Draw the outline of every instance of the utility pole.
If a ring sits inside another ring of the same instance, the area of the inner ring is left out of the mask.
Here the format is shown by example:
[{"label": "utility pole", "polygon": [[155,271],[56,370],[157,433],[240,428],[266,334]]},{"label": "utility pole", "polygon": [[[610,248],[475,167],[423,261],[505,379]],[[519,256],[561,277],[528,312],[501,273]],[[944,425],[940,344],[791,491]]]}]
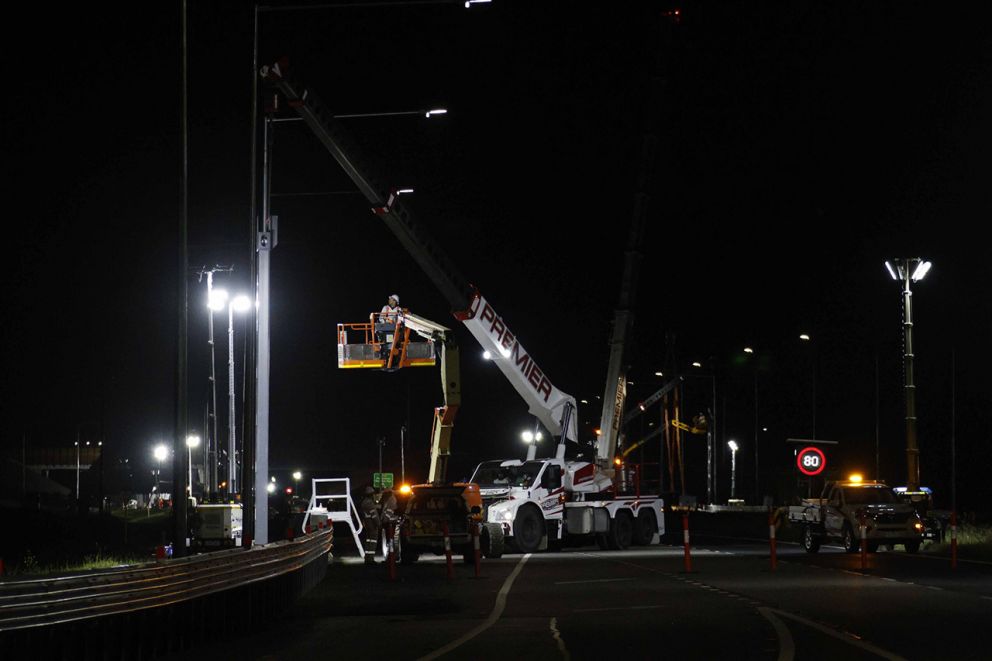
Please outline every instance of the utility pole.
[{"label": "utility pole", "polygon": [[378,471],[380,474],[380,478],[381,480],[382,469],[383,471],[382,456],[382,452],[386,441],[385,437],[379,437],[377,441],[378,443],[379,458],[378,461]]}]

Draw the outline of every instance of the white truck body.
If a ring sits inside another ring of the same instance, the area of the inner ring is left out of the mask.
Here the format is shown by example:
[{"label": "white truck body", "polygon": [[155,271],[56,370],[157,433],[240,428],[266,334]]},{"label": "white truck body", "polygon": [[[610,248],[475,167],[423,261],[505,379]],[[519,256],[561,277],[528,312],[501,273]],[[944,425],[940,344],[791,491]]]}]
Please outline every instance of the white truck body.
[{"label": "white truck body", "polygon": [[663,500],[655,495],[614,497],[607,491],[613,484],[589,462],[569,461],[559,458],[524,460],[495,460],[480,463],[470,481],[479,484],[484,506],[484,521],[501,525],[508,543],[524,553],[558,546],[583,536],[590,542],[594,541],[604,548],[625,548],[632,544],[657,544],[665,531]]}]

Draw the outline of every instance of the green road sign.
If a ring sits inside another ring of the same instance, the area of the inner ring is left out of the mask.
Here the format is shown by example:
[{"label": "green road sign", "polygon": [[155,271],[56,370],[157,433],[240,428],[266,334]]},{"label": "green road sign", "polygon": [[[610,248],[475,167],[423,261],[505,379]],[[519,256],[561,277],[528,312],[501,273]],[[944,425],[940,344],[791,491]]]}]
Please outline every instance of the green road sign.
[{"label": "green road sign", "polygon": [[373,487],[378,489],[383,488],[392,488],[394,483],[393,473],[373,473]]}]

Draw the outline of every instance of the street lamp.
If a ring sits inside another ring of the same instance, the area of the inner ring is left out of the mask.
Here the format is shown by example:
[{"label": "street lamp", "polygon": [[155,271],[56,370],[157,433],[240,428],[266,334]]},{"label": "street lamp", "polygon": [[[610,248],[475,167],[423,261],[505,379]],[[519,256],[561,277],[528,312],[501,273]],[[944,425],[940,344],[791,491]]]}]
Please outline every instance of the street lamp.
[{"label": "street lamp", "polygon": [[736,495],[736,454],[739,448],[738,443],[734,440],[729,440],[728,445],[732,454],[731,488],[730,497],[731,499],[735,499]]},{"label": "street lamp", "polygon": [[219,444],[219,437],[217,423],[217,402],[215,356],[214,329],[214,313],[222,311],[227,303],[229,296],[226,290],[213,288],[213,273],[219,271],[230,272],[234,267],[215,266],[214,268],[200,272],[207,276],[208,338],[208,344],[210,348],[210,393],[211,397],[207,423],[206,438],[204,445],[204,488],[205,496],[207,491],[214,492],[218,482],[217,467],[217,456]]},{"label": "street lamp", "polygon": [[885,265],[893,280],[902,282],[903,288],[904,316],[903,320],[904,332],[904,360],[906,413],[907,490],[916,490],[920,483],[920,468],[915,409],[915,388],[913,370],[914,352],[912,342],[912,329],[911,282],[917,282],[923,279],[932,266],[931,262],[918,258],[903,258],[886,261]]},{"label": "street lamp", "polygon": [[302,476],[302,472],[298,470],[291,473],[294,480],[295,486],[294,492],[299,496],[299,491],[298,484]]},{"label": "street lamp", "polygon": [[187,436],[186,441],[189,462],[188,467],[189,468],[188,477],[187,496],[192,497],[193,476],[192,469],[192,449],[200,446],[201,438],[196,434]]},{"label": "street lamp", "polygon": [[156,485],[155,490],[161,499],[160,482],[160,478],[161,464],[168,456],[169,451],[167,445],[160,443],[153,448],[153,455],[158,463],[158,467],[156,471]]},{"label": "street lamp", "polygon": [[527,460],[534,460],[536,457],[537,444],[543,439],[543,435],[539,430],[535,431],[526,430],[521,433],[521,437],[524,443],[528,445],[528,449]]},{"label": "street lamp", "polygon": [[228,305],[229,320],[228,333],[229,342],[228,361],[229,426],[228,473],[228,494],[234,494],[238,492],[236,455],[235,392],[234,346],[234,330],[233,321],[235,312],[242,313],[249,311],[253,302],[247,295],[238,295],[231,299]]}]

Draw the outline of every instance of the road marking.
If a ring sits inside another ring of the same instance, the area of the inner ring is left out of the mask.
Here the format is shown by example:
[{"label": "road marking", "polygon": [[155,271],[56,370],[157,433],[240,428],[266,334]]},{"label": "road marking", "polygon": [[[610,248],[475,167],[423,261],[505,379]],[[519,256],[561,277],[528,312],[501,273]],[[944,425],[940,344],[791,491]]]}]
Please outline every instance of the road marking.
[{"label": "road marking", "polygon": [[757,611],[771,623],[778,639],[778,654],[777,661],[793,661],[795,654],[795,645],[788,627],[777,617],[773,614],[772,610],[766,607],[758,607]]},{"label": "road marking", "polygon": [[636,580],[633,578],[614,578],[610,579],[593,579],[585,580],[563,581],[558,581],[554,583],[557,585],[577,584],[596,583],[628,581]]},{"label": "road marking", "polygon": [[987,600],[992,600],[992,596],[982,596],[979,598]]},{"label": "road marking", "polygon": [[550,618],[550,627],[553,639],[556,640],[558,648],[562,655],[562,656],[565,661],[570,661],[570,655],[566,647],[557,627],[557,621],[555,617]]},{"label": "road marking", "polygon": [[497,621],[505,608],[506,600],[514,581],[531,555],[530,553],[522,556],[514,569],[504,582],[498,594],[492,611],[485,621],[461,637],[441,648],[421,658],[417,661],[428,661],[438,658],[459,647],[489,628]]},{"label": "road marking", "polygon": [[663,608],[663,605],[651,605],[649,606],[638,606],[616,607],[605,608],[583,609],[574,609],[572,613],[589,612],[625,611],[630,610],[642,610]]},{"label": "road marking", "polygon": [[860,648],[890,661],[907,661],[906,659],[876,646],[859,639],[853,638],[851,634],[845,634],[818,623],[795,614],[777,609],[767,608],[766,610],[793,620],[810,627],[837,639]]}]

